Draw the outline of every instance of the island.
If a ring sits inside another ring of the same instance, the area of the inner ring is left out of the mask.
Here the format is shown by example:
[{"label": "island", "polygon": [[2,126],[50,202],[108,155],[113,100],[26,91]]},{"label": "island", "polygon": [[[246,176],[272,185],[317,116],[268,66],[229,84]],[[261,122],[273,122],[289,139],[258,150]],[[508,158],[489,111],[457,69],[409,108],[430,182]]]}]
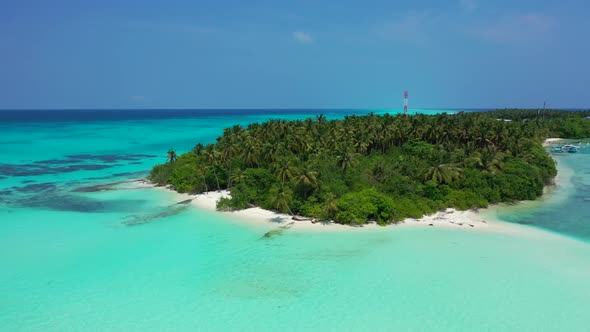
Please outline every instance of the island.
[{"label": "island", "polygon": [[542,143],[549,137],[578,139],[590,137],[590,111],[534,110],[507,109],[493,111],[430,115],[383,115],[347,116],[340,120],[328,120],[324,115],[296,121],[276,120],[250,124],[245,128],[239,125],[228,128],[211,144],[197,144],[192,151],[179,155],[173,150],[168,151],[168,161],[151,169],[149,180],[161,186],[168,186],[178,192],[195,194],[226,190],[231,193],[217,201],[217,210],[232,211],[256,207],[292,215],[294,219],[328,220],[345,225],[361,225],[369,222],[383,225],[397,223],[407,218],[418,218],[451,208],[461,210],[484,208],[492,204],[537,199],[557,174],[555,163]]}]

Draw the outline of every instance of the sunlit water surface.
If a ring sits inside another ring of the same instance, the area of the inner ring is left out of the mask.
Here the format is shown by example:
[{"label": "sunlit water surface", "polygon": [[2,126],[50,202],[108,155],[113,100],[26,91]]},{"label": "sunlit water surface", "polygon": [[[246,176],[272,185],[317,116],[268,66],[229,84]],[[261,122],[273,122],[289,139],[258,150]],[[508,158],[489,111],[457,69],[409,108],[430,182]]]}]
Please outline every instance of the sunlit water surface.
[{"label": "sunlit water surface", "polygon": [[[276,118],[294,119],[318,115],[314,110],[287,114],[232,114],[167,118],[94,119],[71,121],[0,121],[0,331],[228,331],[233,330],[490,331],[587,331],[589,326],[590,290],[590,151],[555,157],[571,173],[542,201],[490,211],[504,220],[535,226],[516,226],[513,234],[430,228],[385,228],[372,231],[324,232],[305,233],[289,230],[268,239],[262,235],[278,226],[266,225],[254,227],[215,213],[180,204],[174,195],[163,190],[143,189],[124,182],[144,177],[151,166],[163,162],[168,148],[187,151],[197,142],[212,142],[224,127]],[[125,225],[130,220],[150,221],[136,226]],[[344,113],[330,112],[328,118],[342,117]]]}]

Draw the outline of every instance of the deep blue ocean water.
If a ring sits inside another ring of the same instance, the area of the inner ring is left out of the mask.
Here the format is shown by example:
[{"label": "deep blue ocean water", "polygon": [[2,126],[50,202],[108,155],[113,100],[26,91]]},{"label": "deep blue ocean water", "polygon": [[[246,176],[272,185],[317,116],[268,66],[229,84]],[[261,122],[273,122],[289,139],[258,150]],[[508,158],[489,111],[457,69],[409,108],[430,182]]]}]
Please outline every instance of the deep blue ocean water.
[{"label": "deep blue ocean water", "polygon": [[[390,109],[268,109],[120,109],[90,109],[78,110],[74,109],[60,110],[39,110],[0,110],[0,122],[28,122],[32,121],[39,122],[78,121],[116,121],[140,119],[169,119],[226,116],[239,117],[257,115],[283,116],[288,115],[294,115],[298,117],[302,115],[316,116],[322,114],[327,116],[338,117],[345,115],[358,115],[373,112],[377,114],[389,113],[398,113],[402,110]],[[439,110],[435,109],[414,109],[409,112],[430,114],[444,111],[453,112],[466,111],[464,112],[478,111],[478,109]]]},{"label": "deep blue ocean water", "polygon": [[[167,191],[139,187],[127,181],[143,178],[153,165],[163,162],[170,147],[182,152],[190,150],[197,142],[212,142],[227,126],[265,121],[272,118],[297,119],[325,114],[331,119],[353,114],[400,112],[396,110],[90,110],[70,111],[48,110],[40,111],[0,111],[0,331],[234,331],[287,330],[428,331],[587,331],[589,321],[586,309],[590,307],[590,152],[587,148],[576,154],[555,155],[561,170],[559,182],[542,200],[490,210],[489,214],[515,224],[512,232],[493,232],[428,228],[389,228],[340,232],[289,232],[266,240],[263,235],[277,226],[262,224],[258,226],[246,225],[227,216],[190,206],[177,205],[179,197]],[[126,220],[151,220],[139,226],[126,226]],[[459,110],[418,110],[423,113],[454,112]]]}]

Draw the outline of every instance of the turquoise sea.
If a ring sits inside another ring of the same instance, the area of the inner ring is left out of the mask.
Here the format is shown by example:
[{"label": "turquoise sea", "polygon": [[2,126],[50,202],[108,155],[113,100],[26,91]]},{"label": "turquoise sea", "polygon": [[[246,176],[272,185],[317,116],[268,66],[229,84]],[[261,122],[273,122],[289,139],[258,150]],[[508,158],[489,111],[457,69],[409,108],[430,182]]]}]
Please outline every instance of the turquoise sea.
[{"label": "turquoise sea", "polygon": [[[145,176],[152,165],[165,161],[168,148],[186,152],[198,142],[212,142],[225,127],[276,118],[295,119],[326,113],[329,119],[370,112],[357,110],[268,112],[264,111],[201,111],[146,111],[0,111],[0,331],[263,331],[267,330],[380,331],[589,331],[590,319],[590,147],[577,154],[555,155],[562,171],[559,183],[541,201],[491,209],[487,214],[513,224],[514,231],[505,233],[434,228],[388,228],[340,232],[310,232],[287,230],[279,236],[264,239],[263,234],[277,226],[270,225],[250,226],[220,214],[177,203],[179,199],[170,192],[139,187],[128,182]],[[137,226],[126,226],[125,221],[139,219],[151,221]]]}]

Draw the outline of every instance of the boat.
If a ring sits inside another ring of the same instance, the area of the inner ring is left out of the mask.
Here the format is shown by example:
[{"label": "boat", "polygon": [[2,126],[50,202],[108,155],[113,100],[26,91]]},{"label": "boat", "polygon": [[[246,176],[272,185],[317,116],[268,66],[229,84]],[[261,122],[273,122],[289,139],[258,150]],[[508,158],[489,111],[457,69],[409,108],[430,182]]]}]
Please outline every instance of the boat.
[{"label": "boat", "polygon": [[581,141],[578,145],[571,144],[567,144],[562,146],[558,146],[556,145],[552,147],[552,151],[554,152],[558,152],[575,153],[579,151],[582,147]]},{"label": "boat", "polygon": [[570,144],[567,144],[563,146],[562,145],[561,150],[562,152],[573,153],[574,153],[578,152],[578,146]]}]

